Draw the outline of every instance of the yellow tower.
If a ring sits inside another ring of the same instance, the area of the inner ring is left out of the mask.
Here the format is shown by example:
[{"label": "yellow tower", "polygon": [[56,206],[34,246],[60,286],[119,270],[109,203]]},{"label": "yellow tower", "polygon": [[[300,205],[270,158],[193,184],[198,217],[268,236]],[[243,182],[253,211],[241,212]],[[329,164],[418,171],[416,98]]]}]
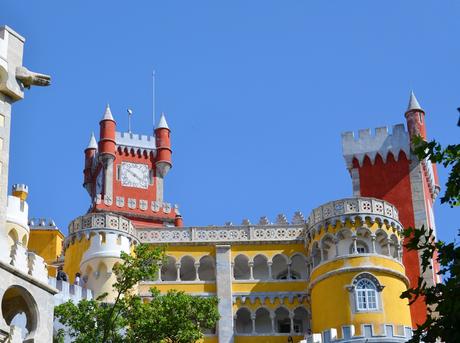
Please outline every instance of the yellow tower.
[{"label": "yellow tower", "polygon": [[351,341],[366,338],[372,341],[387,342],[405,342],[411,334],[411,322],[409,306],[406,300],[399,299],[400,294],[407,288],[408,282],[401,259],[401,233],[402,227],[398,220],[398,212],[394,206],[384,201],[371,198],[352,198],[330,202],[313,210],[309,218],[307,226],[306,244],[311,259],[309,267],[311,273],[308,285],[311,302],[313,341],[329,341],[340,340]]},{"label": "yellow tower", "polygon": [[114,294],[112,286],[116,279],[113,268],[116,264],[121,262],[120,255],[122,251],[126,253],[131,253],[133,246],[139,242],[131,222],[122,216],[107,212],[102,213],[93,213],[77,218],[70,223],[69,228],[69,234],[65,241],[64,247],[65,251],[65,257],[64,270],[70,278],[69,282],[75,282],[75,276],[80,272],[82,285],[92,290],[95,298],[104,293],[108,293],[107,301],[113,300]]},{"label": "yellow tower", "polygon": [[64,236],[52,219],[38,218],[29,219],[30,235],[28,245],[28,249],[43,257],[47,265],[49,276],[56,278],[58,266],[62,264],[60,260],[63,248]]}]

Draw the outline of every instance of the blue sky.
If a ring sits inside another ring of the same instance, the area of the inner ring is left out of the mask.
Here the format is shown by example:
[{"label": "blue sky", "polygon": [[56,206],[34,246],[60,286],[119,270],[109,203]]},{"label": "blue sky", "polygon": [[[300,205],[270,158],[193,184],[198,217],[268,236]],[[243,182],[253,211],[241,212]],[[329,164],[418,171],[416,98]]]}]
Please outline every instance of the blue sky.
[{"label": "blue sky", "polygon": [[[458,142],[460,130],[455,125],[457,119],[460,48],[458,43],[460,4],[456,1],[183,1],[38,1],[5,0],[1,4],[0,23],[9,25],[26,37],[25,64],[29,69],[52,74],[52,87],[28,91],[25,100],[14,105],[11,151],[10,182],[30,185],[30,215],[53,217],[64,232],[68,222],[88,210],[89,198],[82,186],[83,152],[92,130],[98,132],[98,123],[108,101],[121,131],[127,129],[126,107],[134,110],[133,131],[146,134],[151,133],[151,73],[155,68],[157,77],[157,112],[165,111],[172,131],[174,167],[165,180],[166,200],[179,204],[187,225],[222,224],[228,220],[239,224],[244,217],[256,222],[260,216],[266,215],[273,220],[279,212],[290,217],[299,209],[307,216],[313,208],[325,202],[351,195],[351,181],[341,154],[340,135],[342,131],[403,123],[410,90],[414,90],[427,115],[428,135],[446,144]],[[438,205],[436,209],[438,232],[442,239],[454,239],[460,210]],[[443,185],[447,175],[441,168],[440,174]]]}]

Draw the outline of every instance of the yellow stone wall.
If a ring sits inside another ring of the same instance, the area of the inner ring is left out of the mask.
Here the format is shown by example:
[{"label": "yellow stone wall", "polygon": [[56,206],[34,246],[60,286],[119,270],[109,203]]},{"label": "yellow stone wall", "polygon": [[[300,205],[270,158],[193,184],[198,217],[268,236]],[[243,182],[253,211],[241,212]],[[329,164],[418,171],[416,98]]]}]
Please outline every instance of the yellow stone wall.
[{"label": "yellow stone wall", "polygon": [[28,246],[28,249],[36,253],[43,258],[48,265],[48,272],[50,276],[55,277],[57,271],[56,267],[51,265],[53,263],[58,259],[62,252],[63,246],[64,235],[58,230],[46,230],[34,229],[30,231]]}]

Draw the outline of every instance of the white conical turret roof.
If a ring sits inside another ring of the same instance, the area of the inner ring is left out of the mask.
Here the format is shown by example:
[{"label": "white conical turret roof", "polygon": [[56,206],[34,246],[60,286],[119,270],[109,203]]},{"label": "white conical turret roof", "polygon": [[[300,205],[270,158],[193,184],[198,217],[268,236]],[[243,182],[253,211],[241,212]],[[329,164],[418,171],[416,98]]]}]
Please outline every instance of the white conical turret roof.
[{"label": "white conical turret roof", "polygon": [[104,115],[102,120],[114,120],[114,118],[113,118],[109,104],[107,104]]},{"label": "white conical turret roof", "polygon": [[90,140],[88,144],[87,149],[97,149],[98,146],[93,132],[91,134]]},{"label": "white conical turret roof", "polygon": [[158,124],[157,129],[162,128],[170,129],[169,128],[169,127],[166,121],[164,113],[162,113]]},{"label": "white conical turret roof", "polygon": [[409,103],[407,111],[415,110],[419,110],[423,111],[423,110],[420,105],[413,91],[411,91]]}]

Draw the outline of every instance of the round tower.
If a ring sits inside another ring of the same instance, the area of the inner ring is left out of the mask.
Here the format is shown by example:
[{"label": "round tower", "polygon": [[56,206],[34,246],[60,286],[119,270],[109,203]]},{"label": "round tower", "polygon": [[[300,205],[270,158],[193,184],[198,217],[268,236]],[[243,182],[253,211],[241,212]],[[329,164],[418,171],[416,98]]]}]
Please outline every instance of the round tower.
[{"label": "round tower", "polygon": [[12,195],[8,196],[6,215],[6,234],[7,232],[10,247],[17,242],[21,243],[26,249],[28,244],[30,230],[28,224],[28,205],[26,201],[28,194],[28,186],[24,184],[14,184],[12,187]]},{"label": "round tower", "polygon": [[87,147],[84,152],[85,156],[84,180],[84,181],[83,185],[90,195],[91,193],[92,195],[92,169],[97,150],[98,146],[95,138],[94,133],[92,133]]},{"label": "round tower", "polygon": [[416,136],[420,136],[425,140],[427,136],[426,133],[425,116],[425,112],[421,107],[413,91],[411,91],[410,98],[408,108],[405,114],[405,116],[407,123],[408,130],[411,138]]},{"label": "round tower", "polygon": [[111,110],[109,105],[107,105],[104,115],[100,122],[100,132],[99,149],[100,157],[104,159],[110,157],[114,158],[116,150],[115,134],[116,128],[116,123],[112,115]]},{"label": "round tower", "polygon": [[348,342],[365,339],[382,342],[405,342],[411,334],[411,322],[410,311],[407,300],[400,299],[401,293],[406,290],[409,283],[401,260],[402,226],[399,222],[397,209],[387,202],[373,198],[358,197],[330,202],[312,211],[307,226],[306,245],[312,260],[309,265],[310,277],[308,288],[311,300],[312,326],[313,333],[321,336],[324,341],[332,341],[336,339],[344,339]]},{"label": "round tower", "polygon": [[171,155],[172,154],[170,138],[170,130],[168,125],[166,121],[164,113],[162,113],[159,123],[155,130],[156,144],[157,155],[156,153],[156,169],[159,176],[163,178],[169,171],[172,166],[172,162]]},{"label": "round tower", "polygon": [[69,228],[69,235],[64,242],[65,256],[64,271],[69,275],[70,282],[74,282],[76,273],[80,273],[82,285],[92,290],[95,297],[104,293],[108,293],[106,300],[110,302],[114,299],[114,292],[112,286],[116,282],[116,277],[113,271],[114,265],[121,262],[120,252],[131,253],[134,245],[139,243],[136,233],[131,221],[122,216],[111,213],[92,213],[77,218],[70,223]]}]

